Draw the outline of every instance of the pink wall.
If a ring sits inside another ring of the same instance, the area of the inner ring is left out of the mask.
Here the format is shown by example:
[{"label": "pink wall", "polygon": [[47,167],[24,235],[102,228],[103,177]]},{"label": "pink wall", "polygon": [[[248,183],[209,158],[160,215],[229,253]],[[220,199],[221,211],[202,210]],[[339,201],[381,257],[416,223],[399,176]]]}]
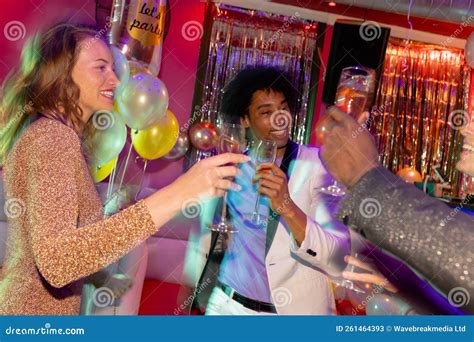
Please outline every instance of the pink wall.
[{"label": "pink wall", "polygon": [[[3,80],[6,75],[19,59],[21,48],[29,36],[42,27],[49,26],[55,22],[60,21],[64,21],[69,19],[90,24],[95,23],[95,0],[70,0],[66,1],[50,0],[37,1],[23,0],[16,0],[14,1],[2,1],[2,6],[0,14],[0,44],[1,48],[0,59],[0,80]],[[12,35],[7,37],[5,33],[5,28],[12,24],[20,30],[11,30]],[[11,23],[18,20],[17,24]]]}]

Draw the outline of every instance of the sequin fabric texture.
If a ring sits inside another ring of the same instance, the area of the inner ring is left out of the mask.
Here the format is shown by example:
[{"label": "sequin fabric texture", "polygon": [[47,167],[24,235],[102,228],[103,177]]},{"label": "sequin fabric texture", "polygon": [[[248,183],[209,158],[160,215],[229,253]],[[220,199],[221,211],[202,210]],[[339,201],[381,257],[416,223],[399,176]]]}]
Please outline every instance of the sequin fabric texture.
[{"label": "sequin fabric texture", "polygon": [[396,256],[413,268],[447,297],[450,304],[471,313],[474,313],[474,218],[462,212],[460,207],[452,208],[437,199],[428,196],[411,184],[406,183],[384,168],[380,167],[369,171],[348,193],[342,204],[339,217],[345,221],[349,227],[359,232],[380,247]]},{"label": "sequin fabric texture", "polygon": [[102,205],[88,170],[81,148],[81,142],[75,131],[58,121],[42,117],[28,127],[14,146],[8,157],[4,167],[9,228],[6,256],[0,277],[0,315],[78,315],[83,278],[96,272],[118,259],[157,231],[145,203],[141,202],[103,220]]}]

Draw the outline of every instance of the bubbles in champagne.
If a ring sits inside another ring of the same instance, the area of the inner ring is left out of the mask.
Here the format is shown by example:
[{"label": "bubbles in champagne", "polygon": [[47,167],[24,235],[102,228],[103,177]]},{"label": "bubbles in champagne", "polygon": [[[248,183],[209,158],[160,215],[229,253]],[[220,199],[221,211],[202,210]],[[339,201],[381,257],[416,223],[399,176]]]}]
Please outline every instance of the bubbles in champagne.
[{"label": "bubbles in champagne", "polygon": [[356,119],[358,119],[364,111],[367,101],[368,93],[354,89],[344,85],[342,85],[337,89],[336,100],[336,105],[347,113],[351,115]]}]

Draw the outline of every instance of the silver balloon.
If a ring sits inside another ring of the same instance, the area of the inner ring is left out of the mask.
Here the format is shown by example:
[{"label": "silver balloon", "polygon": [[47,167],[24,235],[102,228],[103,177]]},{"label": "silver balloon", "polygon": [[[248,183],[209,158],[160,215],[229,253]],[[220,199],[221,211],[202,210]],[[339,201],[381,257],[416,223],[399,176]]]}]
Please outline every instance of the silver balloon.
[{"label": "silver balloon", "polygon": [[84,150],[91,164],[98,167],[103,166],[118,156],[125,144],[127,136],[127,130],[124,122],[117,113],[106,111],[99,111],[94,113],[88,123],[83,136]]},{"label": "silver balloon", "polygon": [[189,136],[190,140],[194,147],[202,151],[209,151],[216,148],[218,136],[217,135],[217,131],[214,125],[208,122],[200,122],[202,123],[197,123],[192,126],[189,131]]},{"label": "silver balloon", "polygon": [[107,1],[101,0],[107,8],[112,4],[111,18],[109,30],[109,37],[111,44],[117,45],[123,52],[129,60],[134,60],[142,62],[154,75],[159,75],[162,53],[163,37],[166,14],[166,0],[150,0],[146,1],[136,0],[119,0]]},{"label": "silver balloon", "polygon": [[114,60],[114,70],[117,76],[117,77],[120,81],[120,87],[122,87],[123,88],[128,81],[130,76],[130,66],[128,60],[116,46],[112,46],[110,47]]},{"label": "silver balloon", "polygon": [[170,160],[176,160],[182,158],[186,153],[189,147],[189,141],[187,132],[180,132],[177,140],[174,146],[171,151],[166,154],[163,158],[163,159]]},{"label": "silver balloon", "polygon": [[118,110],[125,123],[132,129],[141,130],[145,130],[152,126],[157,124],[167,111],[169,99],[167,88],[161,80],[149,74],[142,73],[131,76],[128,83],[118,91],[117,100],[117,104]]}]

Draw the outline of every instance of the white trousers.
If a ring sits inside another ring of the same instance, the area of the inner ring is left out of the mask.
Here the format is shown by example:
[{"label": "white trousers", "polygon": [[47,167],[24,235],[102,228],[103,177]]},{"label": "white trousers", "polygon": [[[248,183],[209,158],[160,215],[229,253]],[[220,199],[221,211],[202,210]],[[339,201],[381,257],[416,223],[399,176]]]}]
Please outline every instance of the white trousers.
[{"label": "white trousers", "polygon": [[275,316],[278,314],[272,313],[262,312],[258,312],[245,307],[243,305],[232,299],[221,289],[219,287],[215,287],[212,292],[206,309],[205,315],[250,315]]}]

